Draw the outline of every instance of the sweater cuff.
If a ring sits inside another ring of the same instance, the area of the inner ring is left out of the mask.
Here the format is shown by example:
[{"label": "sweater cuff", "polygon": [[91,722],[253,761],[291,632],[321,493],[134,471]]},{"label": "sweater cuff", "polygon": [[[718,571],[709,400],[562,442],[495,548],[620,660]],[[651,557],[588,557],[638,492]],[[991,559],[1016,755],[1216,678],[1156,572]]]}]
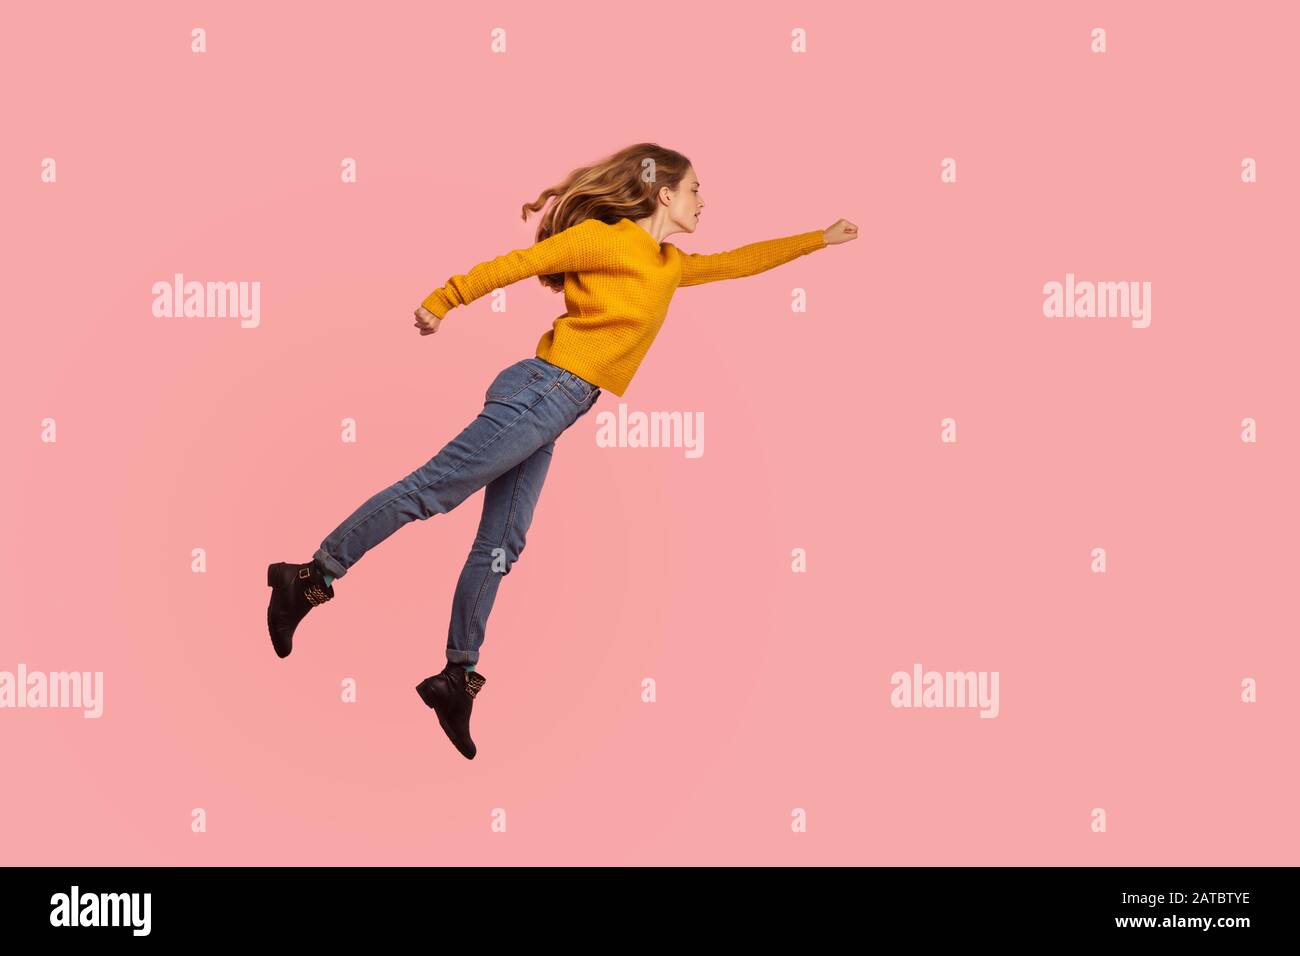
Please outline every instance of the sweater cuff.
[{"label": "sweater cuff", "polygon": [[448,313],[453,306],[453,304],[447,302],[438,290],[427,296],[420,305],[441,320]]}]

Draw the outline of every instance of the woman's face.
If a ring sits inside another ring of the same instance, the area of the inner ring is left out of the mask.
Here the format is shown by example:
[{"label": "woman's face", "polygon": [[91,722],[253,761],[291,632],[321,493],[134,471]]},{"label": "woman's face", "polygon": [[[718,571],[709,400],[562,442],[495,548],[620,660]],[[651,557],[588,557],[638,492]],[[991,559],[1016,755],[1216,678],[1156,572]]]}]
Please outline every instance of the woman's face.
[{"label": "woman's face", "polygon": [[693,167],[688,168],[682,180],[673,192],[669,208],[669,217],[678,230],[692,234],[699,221],[701,211],[704,205],[700,195],[700,185]]}]

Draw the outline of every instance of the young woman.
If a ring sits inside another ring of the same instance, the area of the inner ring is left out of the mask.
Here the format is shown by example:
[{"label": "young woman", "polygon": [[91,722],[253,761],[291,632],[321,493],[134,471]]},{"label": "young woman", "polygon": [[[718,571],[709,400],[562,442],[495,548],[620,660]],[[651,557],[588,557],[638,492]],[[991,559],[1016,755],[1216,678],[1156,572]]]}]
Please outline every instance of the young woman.
[{"label": "young woman", "polygon": [[487,388],[480,415],[422,467],[370,498],[322,541],[311,562],[270,564],[268,622],[273,645],[281,659],[291,652],[294,629],[311,608],[334,598],[333,585],[367,552],[406,523],[450,511],[480,488],[486,488],[481,524],[454,593],[444,670],[420,683],[416,689],[460,753],[471,760],[477,752],[468,730],[473,701],[486,681],[476,666],[499,583],[520,555],[558,437],[591,409],[605,388],[622,397],[664,321],[671,298],[678,287],[756,274],[821,248],[855,239],[858,227],[842,219],[826,229],[757,242],[716,254],[689,254],[662,240],[679,232],[694,233],[704,207],[695,170],[686,156],[652,143],[632,145],[594,165],[579,169],[523,207],[523,218],[555,200],[540,220],[536,244],[479,264],[428,295],[414,314],[420,335],[434,334],[449,310],[532,275],[565,297],[566,310],[540,339],[534,355],[504,368]]}]

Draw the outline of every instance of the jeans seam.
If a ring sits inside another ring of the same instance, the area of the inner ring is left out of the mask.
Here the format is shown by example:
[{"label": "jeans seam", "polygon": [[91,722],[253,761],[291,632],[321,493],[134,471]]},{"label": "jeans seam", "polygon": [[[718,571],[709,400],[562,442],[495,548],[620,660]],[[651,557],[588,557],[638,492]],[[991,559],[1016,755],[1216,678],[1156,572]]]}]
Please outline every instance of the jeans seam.
[{"label": "jeans seam", "polygon": [[498,402],[507,401],[533,385],[544,377],[542,373],[535,368],[529,367],[532,378],[527,382],[515,391],[506,395],[499,395],[485,394],[485,401],[496,401]]},{"label": "jeans seam", "polygon": [[[452,476],[469,462],[465,461],[450,471],[437,476],[418,488],[390,498],[355,523],[339,536],[339,542],[343,541],[359,527],[376,514],[388,507],[393,502],[420,493],[436,482]],[[520,415],[499,431],[488,441],[471,453],[468,460],[472,460],[491,444],[496,441],[529,413],[552,391],[558,386],[558,380],[532,404],[526,407]]]},{"label": "jeans seam", "polygon": [[[500,545],[504,548],[517,510],[518,499],[524,471],[524,461],[515,467],[517,469],[510,508],[506,520]],[[471,632],[476,620],[479,607],[489,579],[487,575],[494,573],[491,568],[491,561],[478,591],[469,619],[469,625]],[[506,566],[508,571],[512,562]],[[471,653],[467,650],[467,654]]]}]

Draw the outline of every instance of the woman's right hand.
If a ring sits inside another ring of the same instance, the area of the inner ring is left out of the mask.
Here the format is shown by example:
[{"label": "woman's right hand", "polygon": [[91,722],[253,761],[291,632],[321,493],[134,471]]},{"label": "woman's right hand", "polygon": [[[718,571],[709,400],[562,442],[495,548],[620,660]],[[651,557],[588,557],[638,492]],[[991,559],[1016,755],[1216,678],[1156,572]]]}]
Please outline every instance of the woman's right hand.
[{"label": "woman's right hand", "polygon": [[419,329],[421,335],[434,334],[437,330],[441,320],[422,306],[414,312],[416,319],[415,326]]},{"label": "woman's right hand", "polygon": [[843,243],[858,238],[858,226],[845,219],[840,219],[822,232],[827,245]]}]

